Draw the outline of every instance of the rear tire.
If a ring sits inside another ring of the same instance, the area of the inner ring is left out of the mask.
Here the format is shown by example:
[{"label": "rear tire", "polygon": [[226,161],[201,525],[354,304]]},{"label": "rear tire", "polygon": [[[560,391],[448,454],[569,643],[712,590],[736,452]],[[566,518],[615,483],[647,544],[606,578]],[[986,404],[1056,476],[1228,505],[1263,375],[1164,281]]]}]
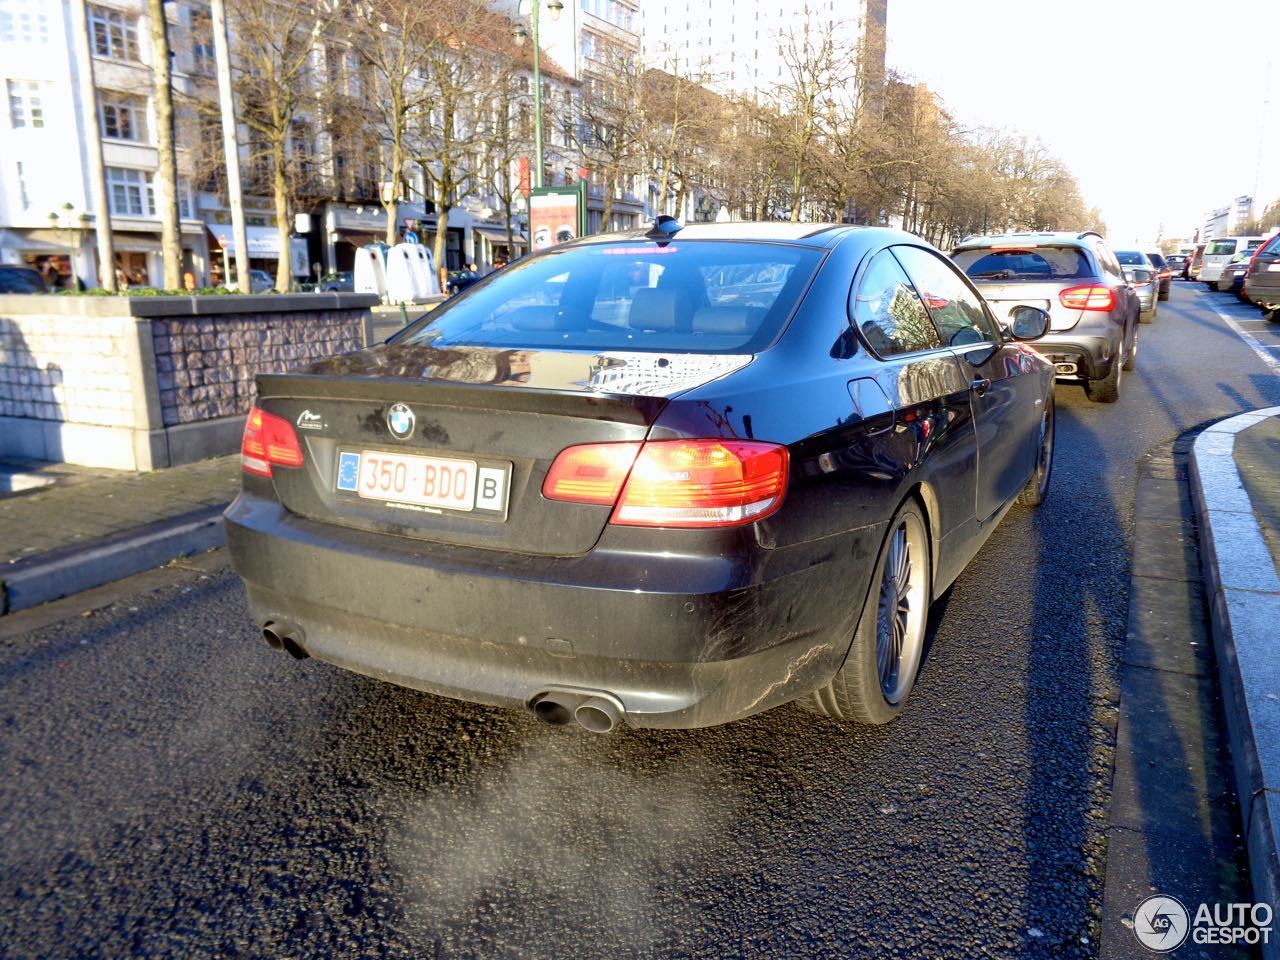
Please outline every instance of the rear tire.
[{"label": "rear tire", "polygon": [[1145,324],[1149,324],[1155,321],[1157,314],[1157,309],[1154,305],[1150,311],[1139,311],[1139,322]]},{"label": "rear tire", "polygon": [[1045,402],[1045,408],[1040,427],[1039,447],[1036,467],[1023,489],[1017,496],[1017,503],[1027,506],[1037,507],[1043,504],[1046,499],[1052,474],[1055,436],[1055,410],[1052,392]]},{"label": "rear tire", "polygon": [[1119,397],[1119,391],[1125,359],[1123,355],[1114,358],[1108,375],[1100,379],[1086,380],[1084,386],[1086,395],[1090,401],[1100,403],[1115,403]]},{"label": "rear tire", "polygon": [[1136,364],[1139,340],[1139,328],[1135,325],[1134,331],[1127,350],[1123,364],[1123,370],[1127,372],[1133,370]]},{"label": "rear tire", "polygon": [[1168,301],[1170,297],[1170,290],[1164,290],[1158,294],[1158,301]]},{"label": "rear tire", "polygon": [[902,503],[889,525],[846,660],[828,684],[796,702],[802,708],[836,719],[877,725],[887,723],[899,716],[915,683],[923,653],[931,596],[931,546],[923,511],[913,498]]}]

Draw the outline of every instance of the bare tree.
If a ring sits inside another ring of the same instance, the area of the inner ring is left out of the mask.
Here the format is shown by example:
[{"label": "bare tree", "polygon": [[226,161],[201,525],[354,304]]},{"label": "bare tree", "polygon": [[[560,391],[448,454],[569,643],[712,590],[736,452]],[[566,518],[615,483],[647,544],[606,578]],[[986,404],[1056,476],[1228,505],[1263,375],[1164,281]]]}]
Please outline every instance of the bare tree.
[{"label": "bare tree", "polygon": [[279,243],[276,289],[285,293],[291,286],[290,234],[291,230],[291,168],[301,158],[291,150],[291,141],[296,132],[295,123],[313,109],[319,89],[313,62],[318,38],[327,35],[337,20],[327,4],[265,0],[230,0],[229,9],[234,22],[236,81],[240,104],[240,118],[250,131],[249,166],[268,182],[274,207]]},{"label": "bare tree", "polygon": [[171,63],[168,24],[164,8],[164,0],[148,0],[150,25],[158,151],[157,196],[160,206],[162,233],[163,289],[176,290],[181,288],[181,249],[175,132],[175,119],[171,79]]}]

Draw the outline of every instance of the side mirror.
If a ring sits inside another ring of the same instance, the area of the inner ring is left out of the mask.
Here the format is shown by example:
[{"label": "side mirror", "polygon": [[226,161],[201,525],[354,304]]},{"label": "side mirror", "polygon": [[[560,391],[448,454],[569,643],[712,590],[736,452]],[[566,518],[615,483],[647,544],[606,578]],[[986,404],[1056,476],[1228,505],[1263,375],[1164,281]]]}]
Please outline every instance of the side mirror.
[{"label": "side mirror", "polygon": [[1019,305],[1012,308],[1009,313],[1011,320],[1009,327],[1012,337],[1018,341],[1031,341],[1041,338],[1049,331],[1050,317],[1048,313],[1042,309],[1027,305]]}]

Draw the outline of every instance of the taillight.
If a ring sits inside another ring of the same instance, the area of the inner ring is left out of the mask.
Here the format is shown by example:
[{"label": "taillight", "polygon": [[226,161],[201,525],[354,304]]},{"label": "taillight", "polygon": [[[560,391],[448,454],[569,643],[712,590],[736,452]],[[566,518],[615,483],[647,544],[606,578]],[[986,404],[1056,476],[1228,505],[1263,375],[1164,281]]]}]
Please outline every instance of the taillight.
[{"label": "taillight", "polygon": [[613,506],[642,446],[641,442],[620,442],[574,446],[563,450],[553,463],[544,481],[542,492],[546,499]]},{"label": "taillight", "polygon": [[549,499],[593,504],[616,503],[610,522],[617,525],[699,528],[729,526],[760,520],[778,509],[786,492],[790,458],[785,446],[753,441],[698,439],[586,445],[568,448],[557,457],[543,485],[543,494]]},{"label": "taillight", "polygon": [[1162,279],[1170,279],[1172,275],[1172,271],[1169,269],[1164,269],[1159,272],[1159,277]]},{"label": "taillight", "polygon": [[304,462],[302,451],[293,425],[287,420],[262,410],[254,406],[247,416],[242,440],[241,461],[243,469],[248,472],[267,477],[272,476],[272,466],[301,467]]},{"label": "taillight", "polygon": [[1254,252],[1249,261],[1248,266],[1245,273],[1250,274],[1254,273],[1254,265],[1260,255],[1272,245],[1272,241],[1267,241],[1260,245]]},{"label": "taillight", "polygon": [[1109,287],[1096,285],[1083,285],[1062,290],[1059,294],[1059,301],[1063,307],[1070,309],[1109,311],[1113,309],[1115,305],[1114,293]]}]

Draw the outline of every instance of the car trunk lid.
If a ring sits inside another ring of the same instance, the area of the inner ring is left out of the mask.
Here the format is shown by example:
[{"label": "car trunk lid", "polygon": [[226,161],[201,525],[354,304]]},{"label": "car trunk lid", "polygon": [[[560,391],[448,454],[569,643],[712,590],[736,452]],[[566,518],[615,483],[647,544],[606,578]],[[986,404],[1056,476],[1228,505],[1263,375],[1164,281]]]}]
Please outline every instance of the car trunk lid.
[{"label": "car trunk lid", "polygon": [[432,346],[396,343],[316,363],[303,373],[259,376],[259,407],[293,423],[305,455],[302,469],[274,469],[273,482],[279,500],[290,511],[306,518],[425,541],[503,550],[516,554],[576,556],[591,550],[607,522],[612,508],[548,501],[540,493],[545,474],[561,449],[578,444],[643,440],[670,397],[745,365],[751,356],[634,354]]},{"label": "car trunk lid", "polygon": [[1080,321],[1083,310],[1065,308],[1059,299],[1061,291],[1089,281],[1065,281],[1057,280],[1049,282],[1021,281],[999,282],[975,280],[976,285],[1001,323],[1007,322],[1010,310],[1015,306],[1026,305],[1037,307],[1049,313],[1051,331],[1070,330]]}]

